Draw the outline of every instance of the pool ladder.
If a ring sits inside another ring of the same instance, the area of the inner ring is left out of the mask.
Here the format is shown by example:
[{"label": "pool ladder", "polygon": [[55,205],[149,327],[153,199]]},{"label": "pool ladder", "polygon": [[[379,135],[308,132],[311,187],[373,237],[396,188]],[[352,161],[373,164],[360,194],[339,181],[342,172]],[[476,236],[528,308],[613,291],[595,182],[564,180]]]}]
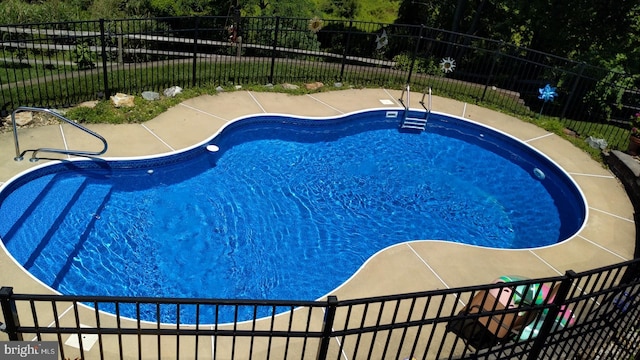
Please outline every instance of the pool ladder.
[{"label": "pool ladder", "polygon": [[[432,106],[432,91],[430,87],[429,87],[427,92],[424,92],[420,103],[425,110],[424,117],[413,117],[409,115],[410,97],[410,87],[408,84],[405,89],[403,89],[401,96],[399,100],[405,109],[403,121],[401,125],[401,129],[413,130],[418,131],[424,131],[426,127],[429,115],[430,115]],[[428,103],[429,104],[425,105],[425,98],[428,94]],[[406,104],[403,100],[406,91]]]},{"label": "pool ladder", "polygon": [[[82,156],[96,156],[104,154],[107,150],[108,146],[106,139],[100,135],[93,131],[73,121],[50,109],[31,107],[18,107],[11,115],[13,127],[14,140],[16,153],[15,161],[21,161],[27,152],[33,152],[30,161],[35,162],[39,160],[37,156],[38,153],[43,152]],[[103,145],[103,149],[97,152],[76,150],[49,148],[28,149],[20,152],[15,114],[22,111],[41,112],[51,115],[96,138],[101,141]]]}]

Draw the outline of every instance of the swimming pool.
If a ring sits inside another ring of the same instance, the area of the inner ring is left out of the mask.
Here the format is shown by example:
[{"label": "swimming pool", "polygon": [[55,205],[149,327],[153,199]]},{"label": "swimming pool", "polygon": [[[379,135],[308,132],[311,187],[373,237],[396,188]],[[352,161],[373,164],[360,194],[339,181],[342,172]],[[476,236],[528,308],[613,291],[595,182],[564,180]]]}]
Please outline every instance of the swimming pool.
[{"label": "swimming pool", "polygon": [[[267,115],[242,119],[231,124],[210,141],[178,154],[148,159],[73,161],[40,167],[7,183],[0,194],[0,237],[16,261],[44,283],[61,292],[71,294],[225,298],[316,299],[334,289],[351,276],[375,252],[406,240],[437,239],[501,248],[530,248],[550,245],[566,239],[579,230],[587,214],[580,191],[567,175],[540,153],[503,134],[444,114],[432,114],[427,132],[416,134],[397,131],[402,111],[379,109],[332,119],[305,119]],[[215,144],[221,151],[208,152],[208,144]]]}]

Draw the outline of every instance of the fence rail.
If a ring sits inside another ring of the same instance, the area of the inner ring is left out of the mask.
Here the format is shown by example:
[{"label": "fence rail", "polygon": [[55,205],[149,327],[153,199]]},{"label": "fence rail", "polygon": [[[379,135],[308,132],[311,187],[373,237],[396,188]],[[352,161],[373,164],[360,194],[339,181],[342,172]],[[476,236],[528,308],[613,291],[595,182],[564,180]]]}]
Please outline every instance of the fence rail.
[{"label": "fence rail", "polygon": [[[106,97],[117,92],[136,94],[146,91],[161,91],[170,86],[193,87],[203,86],[321,82],[329,83],[342,82],[355,86],[382,86],[400,88],[408,84],[419,90],[432,87],[434,94],[501,108],[518,115],[554,117],[581,135],[606,138],[614,149],[626,147],[631,118],[638,110],[640,98],[636,76],[619,73],[501,42],[422,26],[327,20],[311,22],[307,19],[273,18],[240,18],[232,16],[106,20],[0,26],[0,110],[6,115],[20,106],[51,107],[71,106],[81,102]],[[551,102],[538,99],[540,89],[547,84],[556,87],[558,96]]]},{"label": "fence rail", "polygon": [[[640,357],[640,259],[579,273],[568,271],[564,276],[524,280],[513,278],[487,285],[340,301],[333,295],[322,301],[225,300],[202,299],[132,298],[15,294],[10,286],[0,289],[0,302],[9,339],[16,341],[52,341],[57,343],[61,358],[132,358],[293,359],[468,359],[543,359],[574,358],[587,359],[606,358],[627,359]],[[220,324],[217,320],[225,310],[237,315],[248,310],[253,320]],[[188,309],[195,311],[195,318],[182,322],[181,315]],[[170,313],[176,321],[165,321]]]}]

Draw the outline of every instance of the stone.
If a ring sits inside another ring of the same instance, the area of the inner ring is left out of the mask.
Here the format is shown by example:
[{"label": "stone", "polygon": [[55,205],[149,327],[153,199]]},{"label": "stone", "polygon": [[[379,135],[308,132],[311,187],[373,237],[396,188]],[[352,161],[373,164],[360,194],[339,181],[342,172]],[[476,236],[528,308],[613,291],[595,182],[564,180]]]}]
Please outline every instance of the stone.
[{"label": "stone", "polygon": [[134,107],[134,96],[122,93],[116,93],[116,94],[110,97],[112,104],[116,107]]},{"label": "stone", "polygon": [[285,83],[281,86],[286,90],[295,90],[299,89],[299,86],[293,84]]},{"label": "stone", "polygon": [[238,90],[242,88],[242,85],[235,85],[235,89]]},{"label": "stone", "polygon": [[335,84],[334,82],[334,87],[339,88],[341,88],[343,85],[344,84],[340,82],[336,82]]},{"label": "stone", "polygon": [[271,89],[275,86],[271,83],[267,83],[265,86],[266,88]]},{"label": "stone", "polygon": [[182,88],[178,86],[172,86],[172,87],[165,89],[164,92],[163,92],[166,97],[174,97],[182,92]]},{"label": "stone", "polygon": [[321,82],[313,82],[315,83],[311,83],[305,84],[305,88],[308,90],[317,90],[323,87],[325,85]]},{"label": "stone", "polygon": [[142,91],[142,96],[145,100],[152,101],[159,100],[160,98],[160,94],[156,92],[150,91],[144,91],[143,93]]},{"label": "stone", "polygon": [[218,92],[223,92],[225,91],[223,87],[219,86],[216,88],[217,93]]},{"label": "stone", "polygon": [[[24,126],[29,124],[33,122],[33,113],[29,111],[22,111],[15,114],[15,119],[17,127],[18,126]],[[12,118],[13,117],[9,116],[6,121],[8,124],[12,124]]]},{"label": "stone", "polygon": [[99,101],[97,100],[93,100],[95,101],[89,101],[83,102],[77,105],[77,107],[93,108],[97,105]]}]

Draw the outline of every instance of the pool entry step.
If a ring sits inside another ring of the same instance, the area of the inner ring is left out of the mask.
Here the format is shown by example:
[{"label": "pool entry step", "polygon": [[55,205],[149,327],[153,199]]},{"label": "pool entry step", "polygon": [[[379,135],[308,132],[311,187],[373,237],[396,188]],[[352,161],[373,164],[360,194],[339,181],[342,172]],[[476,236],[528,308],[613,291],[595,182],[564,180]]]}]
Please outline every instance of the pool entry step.
[{"label": "pool entry step", "polygon": [[[423,93],[420,103],[426,111],[424,114],[419,115],[419,117],[411,116],[409,115],[410,101],[410,87],[408,84],[404,90],[403,90],[399,101],[404,105],[405,109],[403,121],[401,125],[401,129],[412,130],[419,131],[420,132],[425,130],[431,110],[432,98],[432,93],[431,88],[428,88],[428,91]],[[428,105],[425,104],[425,98],[428,94]],[[403,99],[406,91],[406,103]]]},{"label": "pool entry step", "polygon": [[411,117],[407,116],[405,117],[401,126],[402,129],[406,129],[417,130],[421,131],[425,130],[427,124],[428,112],[424,114],[424,118]]}]

